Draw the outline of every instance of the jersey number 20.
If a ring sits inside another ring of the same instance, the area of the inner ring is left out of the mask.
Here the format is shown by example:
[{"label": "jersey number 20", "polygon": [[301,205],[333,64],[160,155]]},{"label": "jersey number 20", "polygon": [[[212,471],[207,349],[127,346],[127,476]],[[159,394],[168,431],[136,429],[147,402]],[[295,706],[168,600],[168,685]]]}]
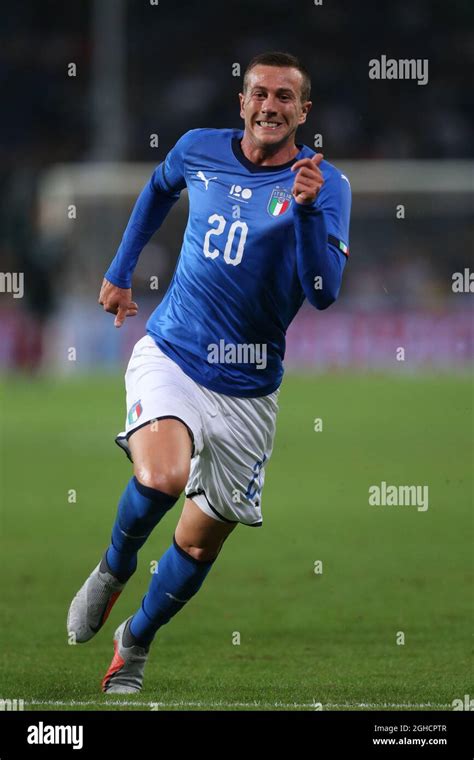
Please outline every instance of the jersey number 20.
[{"label": "jersey number 20", "polygon": [[[239,220],[233,222],[228,230],[223,256],[226,263],[235,266],[241,262],[248,230],[248,225],[244,222]],[[214,214],[209,217],[208,221],[211,225],[217,223],[217,227],[209,229],[206,233],[204,240],[203,250],[205,257],[213,259],[218,257],[220,252],[218,248],[210,249],[210,239],[213,235],[217,236],[223,234],[226,226],[226,221],[224,217],[218,214]],[[238,230],[239,236],[236,252],[232,256],[232,249],[235,235]]]}]

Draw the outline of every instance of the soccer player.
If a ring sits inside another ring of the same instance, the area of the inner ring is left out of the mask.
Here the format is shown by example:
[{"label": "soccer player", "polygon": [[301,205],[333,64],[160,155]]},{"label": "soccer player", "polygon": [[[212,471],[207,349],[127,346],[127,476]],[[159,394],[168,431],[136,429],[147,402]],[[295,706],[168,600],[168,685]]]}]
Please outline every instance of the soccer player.
[{"label": "soccer player", "polygon": [[137,200],[119,248],[105,276],[98,300],[106,311],[115,314],[116,328],[138,312],[131,291],[132,275],[141,251],[186,186],[189,194],[189,217],[177,266],[167,293],[146,324],[146,335],[136,343],[125,375],[127,402],[126,430],[115,438],[133,463],[133,474],[121,496],[109,547],[70,605],[67,627],[79,643],[90,640],[102,627],[116,599],[137,567],[137,553],[158,523],[185,491],[185,503],[171,544],[160,560],[139,609],[115,630],[113,660],[101,683],[105,693],[132,693],[142,689],[144,669],[155,634],[198,592],[235,525],[262,526],[261,498],[266,466],[272,451],[287,329],[306,297],[317,310],[329,307],[338,296],[347,256],[351,193],[347,177],[307,146],[295,143],[295,133],[311,110],[309,74],[295,56],[274,51],[256,56],[247,67],[239,100],[244,129],[194,129],[184,134],[157,168]]}]

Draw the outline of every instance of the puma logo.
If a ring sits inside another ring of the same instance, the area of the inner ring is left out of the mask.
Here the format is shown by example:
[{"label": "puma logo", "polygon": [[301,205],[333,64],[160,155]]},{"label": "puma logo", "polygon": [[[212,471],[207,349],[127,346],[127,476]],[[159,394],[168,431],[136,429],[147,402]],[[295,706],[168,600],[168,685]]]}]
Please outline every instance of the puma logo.
[{"label": "puma logo", "polygon": [[212,180],[217,179],[217,176],[206,178],[203,171],[199,170],[195,176],[196,176],[204,182],[206,191],[208,188],[209,182]]}]

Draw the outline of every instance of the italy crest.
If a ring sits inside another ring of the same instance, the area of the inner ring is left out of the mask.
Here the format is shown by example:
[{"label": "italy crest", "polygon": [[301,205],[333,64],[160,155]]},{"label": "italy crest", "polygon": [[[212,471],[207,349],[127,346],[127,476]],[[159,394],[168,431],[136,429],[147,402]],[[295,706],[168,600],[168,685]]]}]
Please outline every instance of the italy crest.
[{"label": "italy crest", "polygon": [[139,400],[133,404],[128,413],[128,421],[130,425],[137,421],[140,416],[142,412],[141,400]]},{"label": "italy crest", "polygon": [[291,192],[278,186],[273,189],[268,203],[267,210],[270,215],[275,217],[280,216],[286,212],[290,205],[292,198]]}]

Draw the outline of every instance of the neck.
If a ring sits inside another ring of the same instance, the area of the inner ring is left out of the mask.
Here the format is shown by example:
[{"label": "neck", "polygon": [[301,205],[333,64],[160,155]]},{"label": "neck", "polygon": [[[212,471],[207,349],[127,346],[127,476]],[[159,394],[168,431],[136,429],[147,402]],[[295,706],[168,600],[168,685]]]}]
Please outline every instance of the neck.
[{"label": "neck", "polygon": [[264,166],[268,166],[284,164],[290,161],[299,153],[299,149],[295,144],[293,139],[281,145],[258,146],[245,131],[241,143],[241,149],[245,157],[253,163]]}]

